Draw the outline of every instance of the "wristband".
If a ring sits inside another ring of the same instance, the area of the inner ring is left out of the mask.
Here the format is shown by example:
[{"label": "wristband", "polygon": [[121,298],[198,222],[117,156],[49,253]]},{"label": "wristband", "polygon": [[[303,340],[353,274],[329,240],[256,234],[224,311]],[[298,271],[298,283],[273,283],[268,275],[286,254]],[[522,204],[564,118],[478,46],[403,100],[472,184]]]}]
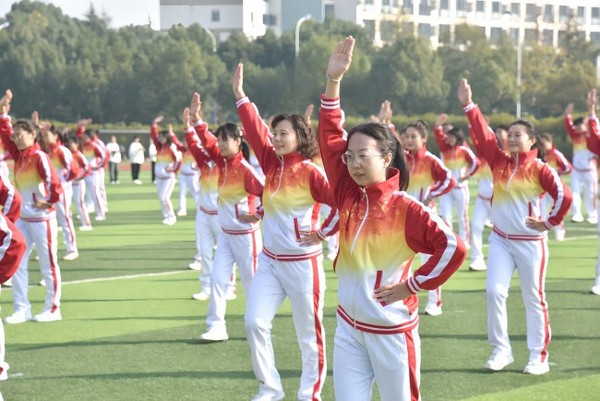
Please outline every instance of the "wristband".
[{"label": "wristband", "polygon": [[335,79],[331,78],[326,72],[326,76],[329,81],[339,83],[341,80],[343,76],[343,75],[338,78],[339,79]]}]

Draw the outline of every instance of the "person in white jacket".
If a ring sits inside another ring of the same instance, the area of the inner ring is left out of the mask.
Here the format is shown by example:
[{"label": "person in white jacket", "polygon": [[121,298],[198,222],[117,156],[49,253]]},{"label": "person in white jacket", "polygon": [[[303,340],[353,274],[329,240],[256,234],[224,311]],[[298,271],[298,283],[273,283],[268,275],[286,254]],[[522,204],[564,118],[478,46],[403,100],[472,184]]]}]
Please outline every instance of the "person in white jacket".
[{"label": "person in white jacket", "polygon": [[131,163],[131,167],[132,181],[139,186],[142,182],[139,178],[140,169],[145,160],[145,156],[144,154],[145,150],[144,146],[140,143],[140,137],[136,135],[133,140],[129,147],[128,152],[128,156]]}]

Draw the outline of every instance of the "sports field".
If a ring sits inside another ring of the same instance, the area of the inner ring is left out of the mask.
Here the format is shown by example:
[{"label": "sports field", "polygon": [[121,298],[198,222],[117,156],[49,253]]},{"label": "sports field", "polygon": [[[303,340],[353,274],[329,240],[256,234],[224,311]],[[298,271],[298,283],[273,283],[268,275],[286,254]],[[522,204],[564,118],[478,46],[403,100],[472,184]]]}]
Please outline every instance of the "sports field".
[{"label": "sports field", "polygon": [[[196,339],[203,332],[207,303],[191,300],[191,294],[198,291],[198,273],[186,269],[194,253],[194,212],[182,218],[173,226],[163,226],[154,186],[146,182],[141,187],[127,183],[107,187],[109,194],[108,221],[95,222],[93,231],[78,234],[80,259],[61,263],[63,282],[63,321],[45,324],[30,322],[15,326],[6,325],[7,361],[10,365],[9,380],[0,383],[0,389],[6,401],[169,400],[234,401],[252,399],[259,385],[254,378],[243,328],[244,299],[238,282],[238,299],[229,303],[227,318],[230,341],[213,344],[199,344]],[[525,338],[525,318],[518,280],[514,279],[509,302],[509,323],[515,362],[501,373],[489,373],[481,369],[491,350],[486,339],[485,294],[485,272],[470,272],[466,262],[444,287],[444,314],[438,317],[422,316],[420,328],[422,343],[422,400],[600,400],[600,297],[587,294],[593,280],[598,239],[596,227],[587,223],[567,223],[567,241],[559,243],[551,239],[547,289],[553,338],[550,348],[551,373],[539,377],[521,374],[528,357]],[[288,303],[284,303],[275,321],[273,338],[278,366],[282,376],[287,399],[295,400],[300,374],[300,360]],[[330,261],[326,262],[327,288],[325,318],[329,372],[323,393],[323,400],[334,400],[331,369],[337,285]],[[34,314],[41,311],[45,289],[36,285],[40,278],[36,262],[30,262],[30,294]],[[2,289],[2,317],[12,313],[11,289]],[[172,199],[177,208],[177,189]],[[59,256],[65,255],[61,242]]]}]

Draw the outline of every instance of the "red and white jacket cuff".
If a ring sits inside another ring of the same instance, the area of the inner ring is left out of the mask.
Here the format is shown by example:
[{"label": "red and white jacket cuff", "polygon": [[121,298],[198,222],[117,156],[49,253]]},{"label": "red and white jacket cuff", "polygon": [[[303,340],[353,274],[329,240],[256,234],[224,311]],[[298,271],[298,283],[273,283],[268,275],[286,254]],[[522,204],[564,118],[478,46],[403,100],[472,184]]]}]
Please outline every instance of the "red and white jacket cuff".
[{"label": "red and white jacket cuff", "polygon": [[242,105],[250,102],[249,98],[246,96],[241,98],[236,101],[236,107],[238,108]]},{"label": "red and white jacket cuff", "polygon": [[203,120],[201,119],[198,120],[192,122],[192,124],[193,127],[196,127],[201,125],[204,124]]},{"label": "red and white jacket cuff", "polygon": [[476,104],[472,102],[463,107],[463,109],[465,113],[477,107],[477,104]]},{"label": "red and white jacket cuff", "polygon": [[336,98],[332,99],[326,98],[323,94],[321,97],[321,107],[324,109],[335,109],[340,108],[340,98]]},{"label": "red and white jacket cuff", "polygon": [[410,277],[406,282],[408,290],[413,294],[415,294],[420,291],[421,291],[421,287],[419,285],[417,281],[414,277]]}]

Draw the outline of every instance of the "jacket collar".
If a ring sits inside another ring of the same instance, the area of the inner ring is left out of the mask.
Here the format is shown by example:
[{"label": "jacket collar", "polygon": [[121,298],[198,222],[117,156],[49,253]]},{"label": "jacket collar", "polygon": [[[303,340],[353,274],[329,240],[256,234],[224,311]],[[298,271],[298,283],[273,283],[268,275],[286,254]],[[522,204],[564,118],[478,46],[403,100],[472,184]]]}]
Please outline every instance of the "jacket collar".
[{"label": "jacket collar", "polygon": [[530,162],[534,160],[538,157],[538,149],[534,149],[529,151],[524,152],[520,152],[512,155],[512,158],[516,160],[519,166],[520,165]]},{"label": "jacket collar", "polygon": [[374,201],[391,196],[392,193],[399,190],[399,178],[400,172],[395,168],[391,168],[388,172],[388,178],[384,181],[380,183],[365,187],[364,188],[369,201]]}]

